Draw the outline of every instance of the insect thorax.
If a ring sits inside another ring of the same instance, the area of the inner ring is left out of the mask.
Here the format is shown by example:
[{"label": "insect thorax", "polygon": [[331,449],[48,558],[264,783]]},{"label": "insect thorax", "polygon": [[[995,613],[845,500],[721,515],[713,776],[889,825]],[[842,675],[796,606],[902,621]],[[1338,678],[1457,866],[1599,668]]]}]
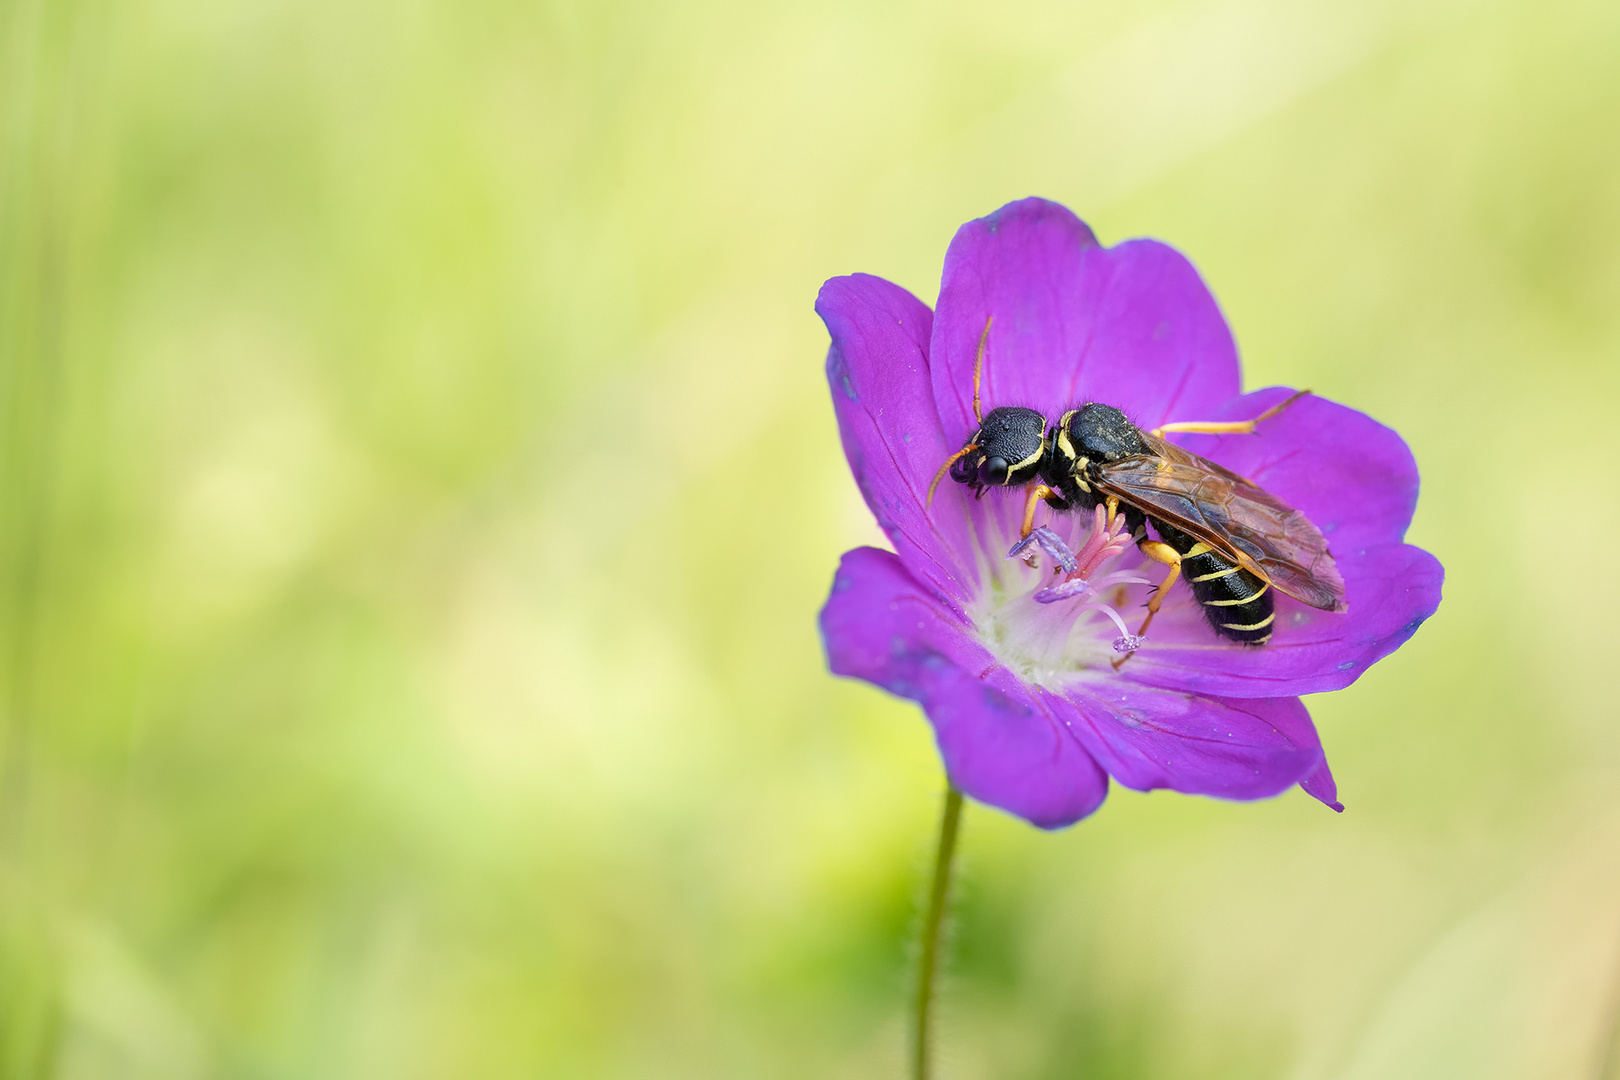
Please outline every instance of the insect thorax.
[{"label": "insect thorax", "polygon": [[1097,502],[1093,489],[1096,471],[1102,464],[1138,454],[1150,453],[1137,428],[1117,408],[1099,403],[1091,403],[1063,414],[1054,429],[1051,442],[1052,448],[1044,473],[1047,483],[1084,510]]},{"label": "insect thorax", "polygon": [[1112,406],[1093,402],[1065,414],[1060,422],[1060,427],[1067,436],[1073,448],[1074,456],[1102,462],[1118,461],[1126,457],[1151,453],[1138,428],[1128,420],[1123,412]]}]

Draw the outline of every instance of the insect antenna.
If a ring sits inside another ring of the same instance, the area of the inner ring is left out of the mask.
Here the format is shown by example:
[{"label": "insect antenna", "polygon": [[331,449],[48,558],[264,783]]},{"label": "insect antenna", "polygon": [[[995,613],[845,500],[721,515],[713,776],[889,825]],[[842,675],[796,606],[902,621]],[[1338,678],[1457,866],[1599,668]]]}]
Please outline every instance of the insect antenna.
[{"label": "insect antenna", "polygon": [[972,451],[979,449],[977,444],[969,443],[945,461],[934,476],[928,490],[925,507],[931,505],[932,499],[938,486],[952,465]]},{"label": "insect antenna", "polygon": [[[981,409],[980,387],[983,361],[988,336],[993,316],[988,316],[977,346],[973,375],[973,391],[972,404],[975,421],[982,426],[983,420]],[[972,451],[979,449],[977,444],[969,443],[944,462],[930,483],[925,506],[931,505],[936,489],[952,465]]]},{"label": "insect antenna", "polygon": [[993,319],[993,315],[987,318],[977,346],[973,375],[973,392],[972,405],[976,422],[982,424],[980,397],[980,387],[982,368],[988,335]]}]

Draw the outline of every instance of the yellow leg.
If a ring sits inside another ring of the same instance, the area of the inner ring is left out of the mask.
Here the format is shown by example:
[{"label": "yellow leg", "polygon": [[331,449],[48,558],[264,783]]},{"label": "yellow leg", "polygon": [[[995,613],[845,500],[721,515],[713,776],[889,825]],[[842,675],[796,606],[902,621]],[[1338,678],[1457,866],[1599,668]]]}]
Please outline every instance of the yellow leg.
[{"label": "yellow leg", "polygon": [[1023,515],[1020,538],[1025,538],[1030,535],[1034,527],[1033,523],[1036,506],[1043,499],[1058,495],[1054,490],[1043,484],[1037,484],[1030,489]]},{"label": "yellow leg", "polygon": [[[1168,545],[1158,541],[1144,540],[1137,545],[1144,555],[1169,567],[1169,571],[1149,599],[1146,617],[1137,633],[1138,637],[1144,636],[1161,606],[1165,595],[1181,575],[1182,556]],[[1133,654],[1134,650],[1111,663],[1116,671]]]},{"label": "yellow leg", "polygon": [[1201,421],[1175,422],[1151,430],[1150,434],[1161,438],[1167,433],[1176,432],[1216,434],[1233,433],[1252,433],[1258,423],[1278,414],[1311,391],[1307,389],[1298,391],[1282,402],[1250,420],[1225,422]]}]

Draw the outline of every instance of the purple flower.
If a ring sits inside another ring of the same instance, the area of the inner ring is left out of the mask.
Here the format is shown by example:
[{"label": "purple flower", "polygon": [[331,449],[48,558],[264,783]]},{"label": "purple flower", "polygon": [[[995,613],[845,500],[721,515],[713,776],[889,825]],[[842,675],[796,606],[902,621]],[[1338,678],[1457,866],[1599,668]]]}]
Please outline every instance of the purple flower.
[{"label": "purple flower", "polygon": [[1185,584],[1173,586],[1141,649],[1116,670],[1119,610],[1133,623],[1163,568],[1121,543],[1098,516],[1037,510],[1037,520],[1086,561],[1093,589],[1057,576],[1050,553],[1034,568],[1006,554],[1019,539],[1023,490],[991,488],[982,499],[948,479],[928,504],[929,480],[974,430],[973,367],[981,332],[992,319],[982,370],[983,409],[1018,404],[1055,421],[1064,411],[1095,400],[1116,406],[1143,429],[1178,420],[1251,419],[1291,393],[1283,387],[1242,394],[1235,343],[1213,298],[1187,259],[1162,243],[1137,239],[1106,249],[1066,207],[1032,197],[960,228],[946,257],[937,315],[899,286],[866,274],[825,283],[815,305],[831,335],[827,372],[849,468],[895,552],[863,546],[844,554],[820,620],[830,668],[920,703],[931,722],[951,783],[972,797],[1050,829],[1072,824],[1102,804],[1110,777],[1135,790],[1162,788],[1232,799],[1262,799],[1298,783],[1322,802],[1341,810],[1317,734],[1299,695],[1345,687],[1408,639],[1439,604],[1443,570],[1429,553],[1402,542],[1419,492],[1415,462],[1399,435],[1362,414],[1309,395],[1247,435],[1170,435],[1171,440],[1248,478],[1301,511],[1325,534],[1343,578],[1349,611],[1328,614],[1279,594],[1271,643],[1247,647],[1215,636]]}]

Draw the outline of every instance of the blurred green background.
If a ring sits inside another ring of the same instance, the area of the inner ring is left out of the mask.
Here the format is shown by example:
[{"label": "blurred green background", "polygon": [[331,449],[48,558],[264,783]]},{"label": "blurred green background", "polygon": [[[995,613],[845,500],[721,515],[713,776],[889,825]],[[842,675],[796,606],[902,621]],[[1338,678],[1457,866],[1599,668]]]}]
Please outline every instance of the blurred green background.
[{"label": "blurred green background", "polygon": [[1254,806],[1117,790],[1096,818],[1054,835],[972,806],[940,1054],[951,1079],[1599,1077],[1620,1000],[1620,741],[1614,540],[1620,529],[1620,6],[1606,0],[793,4],[460,0],[0,1],[0,1078],[893,1077],[901,1072],[907,946],[942,783],[925,724],[912,706],[826,676],[813,620],[842,549],[878,539],[843,465],[820,371],[827,339],[810,306],[824,277],[865,269],[934,299],[944,247],[958,224],[1029,193],[1066,201],[1109,243],[1146,233],[1186,250],[1224,304],[1252,385],[1307,384],[1401,429],[1426,477],[1413,535],[1449,567],[1445,605],[1410,644],[1347,691],[1311,701],[1349,809],[1337,817],[1298,792]]}]

